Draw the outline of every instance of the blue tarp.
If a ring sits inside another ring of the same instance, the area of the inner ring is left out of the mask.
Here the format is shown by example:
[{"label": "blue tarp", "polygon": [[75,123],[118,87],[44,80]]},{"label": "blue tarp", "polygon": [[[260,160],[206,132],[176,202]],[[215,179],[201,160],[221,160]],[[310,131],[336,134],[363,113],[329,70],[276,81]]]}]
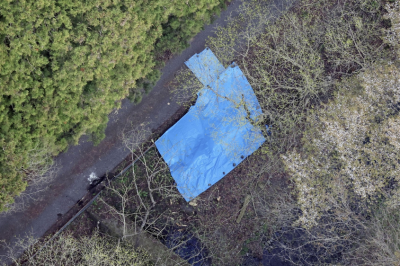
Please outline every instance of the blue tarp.
[{"label": "blue tarp", "polygon": [[195,55],[194,55],[187,61],[185,63],[188,67],[195,75],[203,85],[207,85],[217,79],[218,77],[225,69],[223,66],[209,48],[207,48],[200,53]]},{"label": "blue tarp", "polygon": [[[246,117],[248,111],[252,120],[256,121],[261,112],[261,108],[251,87],[239,67],[233,64],[218,75],[214,74],[220,70],[219,62],[214,60],[215,56],[207,49],[193,59],[189,59],[187,65],[206,86],[198,93],[198,98],[195,105],[190,108],[189,112],[165,133],[156,143],[157,148],[170,168],[171,174],[177,184],[177,188],[187,201],[196,197],[218,181],[232,170],[244,159],[260,147],[265,140],[259,128],[253,126]],[[209,68],[213,71],[205,71]],[[195,62],[203,65],[198,66]],[[213,59],[209,62],[207,58]]]}]

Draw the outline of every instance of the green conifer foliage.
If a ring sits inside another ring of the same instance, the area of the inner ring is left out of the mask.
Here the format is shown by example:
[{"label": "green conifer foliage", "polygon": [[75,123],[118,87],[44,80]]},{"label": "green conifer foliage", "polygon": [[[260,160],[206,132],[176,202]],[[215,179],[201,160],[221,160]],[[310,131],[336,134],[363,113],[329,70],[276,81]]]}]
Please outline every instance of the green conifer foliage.
[{"label": "green conifer foliage", "polygon": [[[171,19],[171,27],[182,27],[199,12],[209,12],[220,4],[220,0],[95,0],[88,1],[74,0],[58,0],[54,1],[36,0],[0,0],[0,194],[0,212],[13,197],[25,189],[25,177],[29,164],[28,153],[45,142],[51,144],[48,153],[54,155],[67,148],[68,143],[76,143],[83,134],[92,134],[96,143],[104,137],[104,130],[108,121],[107,116],[113,108],[118,108],[122,99],[132,93],[138,102],[145,90],[136,86],[136,80],[146,80],[148,75],[151,84],[160,74],[153,68],[156,64],[154,57],[155,44],[163,35],[163,30]],[[189,23],[197,23],[182,30],[185,36],[191,36],[199,31],[209,19],[200,18]],[[169,42],[157,49],[168,49]]]}]

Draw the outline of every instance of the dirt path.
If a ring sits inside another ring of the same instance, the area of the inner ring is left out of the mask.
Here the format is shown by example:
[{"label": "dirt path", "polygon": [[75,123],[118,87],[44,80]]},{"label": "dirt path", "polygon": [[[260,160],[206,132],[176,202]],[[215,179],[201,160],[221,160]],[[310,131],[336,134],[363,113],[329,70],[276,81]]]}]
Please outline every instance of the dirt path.
[{"label": "dirt path", "polygon": [[[237,11],[242,0],[233,0],[229,6],[213,24],[209,25],[193,39],[191,46],[181,53],[169,60],[163,70],[163,75],[151,93],[143,98],[142,102],[134,107],[128,100],[124,100],[121,109],[116,113],[110,114],[110,119],[106,132],[106,137],[96,148],[84,136],[77,146],[70,147],[68,151],[57,156],[56,161],[60,168],[56,177],[50,188],[42,193],[39,201],[32,202],[25,211],[7,215],[0,215],[0,241],[4,240],[12,244],[20,236],[31,234],[35,237],[40,237],[79,200],[86,194],[89,183],[88,178],[93,171],[99,178],[116,167],[129,153],[124,147],[120,139],[120,134],[125,127],[138,126],[143,123],[149,123],[149,127],[154,130],[175,113],[179,108],[166,84],[173,79],[175,73],[193,54],[201,52],[205,47],[205,43],[208,36],[213,36],[215,26],[225,26],[228,15]],[[4,262],[5,249],[0,246],[0,262]],[[285,1],[275,0],[276,4]]]}]

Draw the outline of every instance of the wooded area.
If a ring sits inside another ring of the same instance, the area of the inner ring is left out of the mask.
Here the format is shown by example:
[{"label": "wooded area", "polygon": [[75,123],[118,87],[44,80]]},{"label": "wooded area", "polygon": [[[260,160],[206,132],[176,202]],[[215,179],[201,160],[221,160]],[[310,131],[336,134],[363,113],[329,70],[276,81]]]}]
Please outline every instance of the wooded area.
[{"label": "wooded area", "polygon": [[[400,35],[400,0],[315,1],[311,0],[299,0],[289,11],[278,14],[269,0],[244,1],[240,9],[240,16],[230,18],[227,27],[218,28],[216,37],[209,38],[207,44],[226,68],[234,60],[246,76],[261,106],[263,114],[254,124],[263,130],[269,124],[271,133],[259,150],[247,158],[228,175],[187,204],[178,192],[166,164],[155,150],[146,151],[153,141],[145,141],[145,128],[135,128],[123,133],[123,142],[132,153],[132,161],[139,160],[128,172],[111,183],[85,215],[97,215],[101,221],[112,220],[122,232],[121,240],[142,234],[151,235],[188,262],[209,265],[275,265],[280,262],[290,265],[383,265],[397,266],[400,262]],[[195,100],[199,83],[189,69],[183,69],[177,76],[176,95],[192,93]],[[69,228],[77,234],[84,232],[90,236],[96,228],[91,219],[83,217]],[[60,248],[50,246],[37,258],[25,253],[32,264],[38,264]],[[169,34],[175,34],[176,20],[172,16]],[[84,244],[89,238],[77,235]],[[191,253],[188,243],[198,249]],[[63,242],[64,235],[55,244]],[[160,136],[156,134],[150,137],[155,139]],[[77,262],[82,258],[74,255]]]},{"label": "wooded area", "polygon": [[5,205],[13,201],[13,197],[25,189],[27,182],[48,167],[51,163],[51,157],[67,149],[68,145],[76,144],[82,135],[90,134],[94,143],[98,143],[103,139],[109,113],[115,108],[119,108],[122,99],[128,97],[136,103],[140,102],[143,94],[149,91],[160,76],[159,69],[165,62],[156,59],[166,51],[176,53],[187,47],[189,39],[199,32],[205,24],[210,23],[212,16],[219,13],[224,4],[222,0],[159,0],[121,1],[117,0],[75,1],[16,1],[2,0],[0,5],[0,143],[2,150],[0,157],[0,211],[5,210]]}]

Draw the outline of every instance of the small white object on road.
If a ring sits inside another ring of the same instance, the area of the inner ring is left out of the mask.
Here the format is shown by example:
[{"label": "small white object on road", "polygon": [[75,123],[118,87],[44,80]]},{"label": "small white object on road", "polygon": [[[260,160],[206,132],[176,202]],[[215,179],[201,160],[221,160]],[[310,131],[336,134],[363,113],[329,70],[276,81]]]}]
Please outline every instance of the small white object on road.
[{"label": "small white object on road", "polygon": [[90,183],[90,184],[94,183],[92,182],[98,179],[97,175],[93,172],[92,172],[89,177],[88,180]]}]

